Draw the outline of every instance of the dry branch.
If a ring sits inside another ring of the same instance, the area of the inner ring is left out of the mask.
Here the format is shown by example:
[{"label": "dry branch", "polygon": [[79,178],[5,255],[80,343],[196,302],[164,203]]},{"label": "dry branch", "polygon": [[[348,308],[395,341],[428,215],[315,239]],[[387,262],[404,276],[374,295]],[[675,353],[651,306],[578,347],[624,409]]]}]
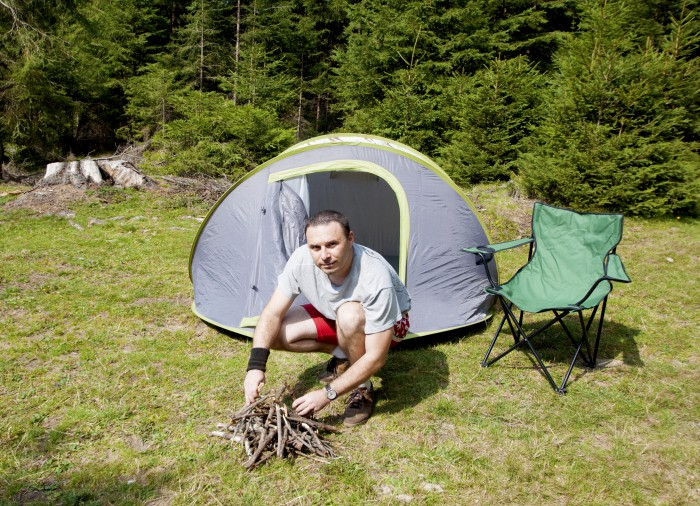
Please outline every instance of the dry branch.
[{"label": "dry branch", "polygon": [[324,441],[318,431],[340,432],[337,428],[299,415],[289,410],[282,400],[285,394],[292,394],[289,386],[285,385],[274,393],[261,396],[258,400],[242,408],[232,416],[230,423],[216,425],[221,430],[213,431],[210,435],[242,444],[248,457],[244,467],[250,471],[273,456],[280,458],[302,456],[325,462],[336,456],[330,444]]}]

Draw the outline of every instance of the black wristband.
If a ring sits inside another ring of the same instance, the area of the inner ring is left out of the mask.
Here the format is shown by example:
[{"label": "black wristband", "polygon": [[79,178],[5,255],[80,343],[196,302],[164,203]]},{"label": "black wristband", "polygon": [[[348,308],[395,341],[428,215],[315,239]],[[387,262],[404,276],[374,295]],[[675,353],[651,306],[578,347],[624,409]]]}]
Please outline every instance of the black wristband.
[{"label": "black wristband", "polygon": [[247,372],[253,369],[257,370],[266,371],[266,365],[270,352],[268,349],[260,347],[254,347],[251,351],[247,368]]}]

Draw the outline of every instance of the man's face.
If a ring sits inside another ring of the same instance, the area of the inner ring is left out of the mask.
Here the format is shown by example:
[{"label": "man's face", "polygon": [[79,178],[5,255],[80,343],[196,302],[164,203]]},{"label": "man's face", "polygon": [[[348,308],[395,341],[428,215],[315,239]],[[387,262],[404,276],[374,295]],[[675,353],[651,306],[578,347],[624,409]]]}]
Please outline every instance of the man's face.
[{"label": "man's face", "polygon": [[308,227],[306,231],[307,244],[310,250],[312,258],[316,266],[328,275],[334,283],[341,283],[349,271],[352,263],[354,236],[352,230],[347,238],[342,227],[337,221],[324,225]]}]

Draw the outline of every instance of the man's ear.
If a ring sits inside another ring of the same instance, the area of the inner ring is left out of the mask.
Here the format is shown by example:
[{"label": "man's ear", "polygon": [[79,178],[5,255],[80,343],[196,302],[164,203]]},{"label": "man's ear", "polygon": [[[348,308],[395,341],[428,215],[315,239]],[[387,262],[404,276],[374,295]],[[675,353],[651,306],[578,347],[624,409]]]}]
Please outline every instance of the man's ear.
[{"label": "man's ear", "polygon": [[350,231],[348,235],[348,240],[351,242],[355,241],[354,240],[354,232],[352,231]]}]

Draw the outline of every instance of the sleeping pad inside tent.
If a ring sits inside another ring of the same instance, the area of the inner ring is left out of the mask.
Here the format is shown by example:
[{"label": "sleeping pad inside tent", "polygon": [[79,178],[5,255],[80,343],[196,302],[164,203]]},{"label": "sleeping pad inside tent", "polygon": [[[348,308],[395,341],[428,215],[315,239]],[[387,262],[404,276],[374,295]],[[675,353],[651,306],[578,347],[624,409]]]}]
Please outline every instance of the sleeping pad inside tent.
[{"label": "sleeping pad inside tent", "polygon": [[[215,204],[202,224],[193,245],[190,260],[190,276],[194,289],[193,312],[216,327],[251,337],[257,318],[275,289],[277,278],[294,249],[304,244],[304,227],[307,217],[325,209],[334,209],[346,215],[355,234],[355,241],[382,254],[395,269],[409,290],[412,300],[410,337],[427,335],[476,324],[488,318],[493,299],[482,290],[487,283],[483,266],[477,265],[473,256],[460,251],[465,246],[490,242],[474,209],[461,189],[429,158],[403,144],[379,137],[359,134],[338,134],[318,137],[299,143],[258,167],[233,185]],[[493,276],[498,279],[494,260],[489,266]],[[299,296],[294,305],[306,303],[303,296]]]}]

